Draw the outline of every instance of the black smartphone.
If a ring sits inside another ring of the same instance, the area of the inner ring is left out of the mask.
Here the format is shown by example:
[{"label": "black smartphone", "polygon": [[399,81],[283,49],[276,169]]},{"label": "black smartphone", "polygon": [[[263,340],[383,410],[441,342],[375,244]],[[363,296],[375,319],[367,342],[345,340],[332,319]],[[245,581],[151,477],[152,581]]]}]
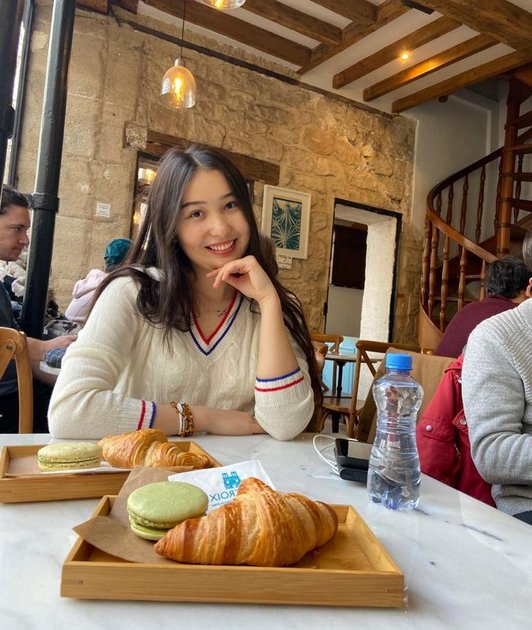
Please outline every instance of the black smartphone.
[{"label": "black smartphone", "polygon": [[[348,476],[351,471],[359,471],[364,474],[356,475],[355,481],[365,481],[368,469],[369,457],[372,445],[365,442],[358,442],[355,440],[349,440],[342,438],[335,439],[335,447],[334,451],[341,477],[345,479],[351,479],[354,475]],[[347,469],[343,476],[342,469]]]}]

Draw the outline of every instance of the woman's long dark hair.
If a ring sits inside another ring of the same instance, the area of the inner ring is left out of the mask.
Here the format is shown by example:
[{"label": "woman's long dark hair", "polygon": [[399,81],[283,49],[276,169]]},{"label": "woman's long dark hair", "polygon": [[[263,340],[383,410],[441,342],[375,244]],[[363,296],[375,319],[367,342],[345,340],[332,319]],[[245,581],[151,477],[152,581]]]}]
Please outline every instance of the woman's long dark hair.
[{"label": "woman's long dark hair", "polygon": [[[313,346],[300,302],[293,293],[287,290],[278,280],[274,269],[268,264],[263,251],[246,181],[234,164],[222,153],[211,148],[191,146],[185,152],[174,147],[166,152],[159,164],[157,174],[148,194],[147,211],[139,232],[123,266],[111,272],[100,286],[95,297],[95,302],[107,285],[117,277],[133,277],[140,285],[137,306],[142,316],[152,323],[162,325],[167,339],[173,330],[190,330],[195,303],[193,269],[177,238],[177,224],[184,190],[196,172],[201,169],[218,171],[224,175],[243,212],[249,226],[250,235],[249,242],[245,255],[253,255],[268,275],[279,295],[286,326],[305,355],[316,401],[322,402],[322,391],[318,375]],[[143,270],[153,266],[162,272],[160,278],[155,279]]]}]

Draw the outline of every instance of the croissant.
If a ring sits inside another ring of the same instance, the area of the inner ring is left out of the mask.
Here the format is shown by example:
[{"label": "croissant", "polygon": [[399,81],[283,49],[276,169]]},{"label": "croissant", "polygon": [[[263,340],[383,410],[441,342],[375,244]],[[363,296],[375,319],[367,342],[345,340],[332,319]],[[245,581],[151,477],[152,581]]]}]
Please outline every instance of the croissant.
[{"label": "croissant", "polygon": [[102,457],[111,465],[118,468],[132,468],[137,465],[152,467],[190,466],[195,469],[207,468],[212,467],[213,463],[207,455],[182,451],[177,444],[168,441],[164,432],[154,429],[143,429],[135,432],[107,436],[98,442],[102,450]]},{"label": "croissant", "polygon": [[324,503],[314,501],[300,494],[277,492],[256,478],[247,478],[241,482],[235,499],[202,517],[188,519],[170,530],[155,546],[155,552],[179,562],[215,565],[285,566],[296,563],[309,551],[324,544],[334,536],[338,525],[337,516],[333,509]]}]

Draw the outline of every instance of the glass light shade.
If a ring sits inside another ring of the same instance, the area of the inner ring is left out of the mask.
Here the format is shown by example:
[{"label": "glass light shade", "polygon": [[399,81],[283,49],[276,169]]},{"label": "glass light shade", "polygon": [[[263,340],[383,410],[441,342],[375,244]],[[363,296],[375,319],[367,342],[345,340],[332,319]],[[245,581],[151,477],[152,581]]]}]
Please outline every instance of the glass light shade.
[{"label": "glass light shade", "polygon": [[183,58],[179,57],[174,64],[165,74],[162,81],[161,94],[161,98],[164,104],[177,109],[190,108],[194,106],[196,101],[196,85],[194,77],[190,71],[185,67]]},{"label": "glass light shade", "polygon": [[230,10],[238,8],[245,4],[245,0],[198,0],[199,2],[216,9],[221,10]]}]

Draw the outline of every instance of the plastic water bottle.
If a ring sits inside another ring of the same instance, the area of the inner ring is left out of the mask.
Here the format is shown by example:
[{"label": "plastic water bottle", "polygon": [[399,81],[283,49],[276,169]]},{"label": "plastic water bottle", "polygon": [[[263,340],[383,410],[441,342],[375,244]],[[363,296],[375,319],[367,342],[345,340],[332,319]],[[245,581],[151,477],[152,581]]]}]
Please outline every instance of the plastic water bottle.
[{"label": "plastic water bottle", "polygon": [[411,377],[412,358],[409,354],[389,353],[386,357],[386,374],[373,384],[373,393],[377,408],[377,424],[375,440],[370,454],[367,486],[370,499],[376,503],[381,503],[388,509],[410,510],[418,506],[420,487],[420,466],[416,440],[416,418],[423,399],[423,387]]}]

